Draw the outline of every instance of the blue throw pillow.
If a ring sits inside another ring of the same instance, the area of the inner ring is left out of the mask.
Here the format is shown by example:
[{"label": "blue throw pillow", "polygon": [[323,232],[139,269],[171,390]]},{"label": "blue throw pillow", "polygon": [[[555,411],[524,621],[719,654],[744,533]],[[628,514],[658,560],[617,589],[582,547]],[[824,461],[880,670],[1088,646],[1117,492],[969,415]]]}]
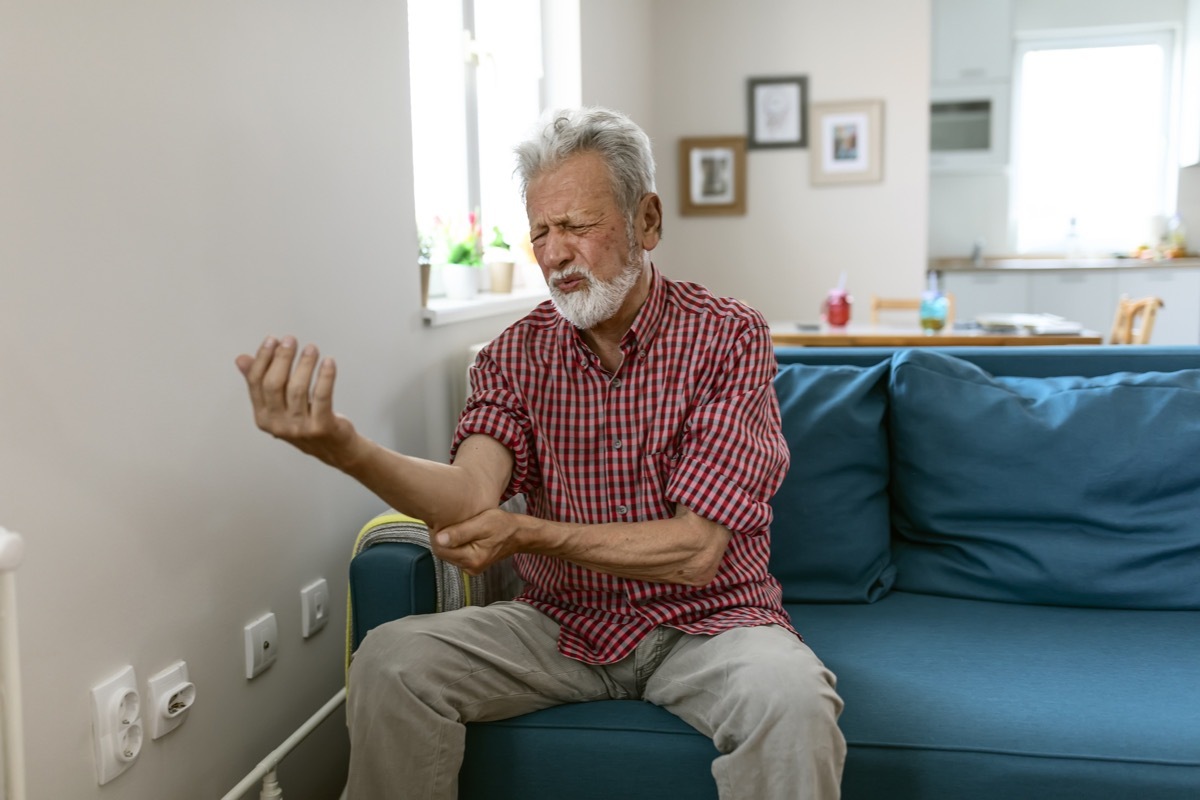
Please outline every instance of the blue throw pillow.
[{"label": "blue throw pillow", "polygon": [[1145,609],[1200,609],[1200,370],[1114,374],[1096,377],[995,377],[974,365],[943,353],[913,350],[894,355],[891,376],[891,432],[893,521],[899,538],[895,554],[898,589],[976,599],[1070,606]]},{"label": "blue throw pillow", "polygon": [[774,382],[783,417],[783,431],[791,451],[791,467],[773,502],[771,572],[782,582],[784,602],[874,602],[889,591],[895,574],[890,562],[887,435],[885,427],[888,361],[872,367],[793,365],[782,366]]}]

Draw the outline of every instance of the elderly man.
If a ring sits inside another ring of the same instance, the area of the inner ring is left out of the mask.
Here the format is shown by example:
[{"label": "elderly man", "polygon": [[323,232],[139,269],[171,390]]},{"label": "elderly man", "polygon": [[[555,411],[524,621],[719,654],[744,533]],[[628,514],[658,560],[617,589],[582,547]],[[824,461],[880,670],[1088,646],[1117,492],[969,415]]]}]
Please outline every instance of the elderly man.
[{"label": "elderly man", "polygon": [[[348,715],[352,742],[350,799],[455,798],[467,722],[500,719],[563,703],[638,698],[662,706],[713,739],[720,754],[711,767],[722,798],[837,798],[846,745],[836,724],[842,707],[833,676],[795,633],[781,604],[781,588],[768,572],[770,501],[789,464],[772,383],[775,366],[767,325],[759,314],[742,304],[661,276],[648,257],[661,238],[662,215],[649,139],[629,118],[601,108],[556,112],[517,152],[533,247],[552,297],[482,350],[472,371],[472,392],[454,435],[449,466],[404,456],[365,439],[331,407],[335,365],[309,344],[297,357],[295,339],[267,340],[255,356],[239,356],[259,427],[351,475],[393,507],[428,521],[436,555],[475,574],[510,555],[528,588],[515,601],[399,620],[373,629],[354,657]],[[518,492],[527,495],[528,514],[509,514],[497,505]]]}]

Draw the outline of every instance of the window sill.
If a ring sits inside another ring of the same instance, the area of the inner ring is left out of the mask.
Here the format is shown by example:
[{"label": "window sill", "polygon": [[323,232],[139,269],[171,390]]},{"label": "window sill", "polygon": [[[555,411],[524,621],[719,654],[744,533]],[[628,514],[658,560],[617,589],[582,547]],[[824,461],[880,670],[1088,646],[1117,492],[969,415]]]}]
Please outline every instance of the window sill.
[{"label": "window sill", "polygon": [[426,326],[435,327],[505,314],[522,313],[530,311],[538,304],[549,297],[547,290],[543,285],[530,288],[515,289],[512,293],[504,294],[481,293],[475,297],[468,300],[453,300],[446,298],[431,298],[423,312],[423,318]]}]

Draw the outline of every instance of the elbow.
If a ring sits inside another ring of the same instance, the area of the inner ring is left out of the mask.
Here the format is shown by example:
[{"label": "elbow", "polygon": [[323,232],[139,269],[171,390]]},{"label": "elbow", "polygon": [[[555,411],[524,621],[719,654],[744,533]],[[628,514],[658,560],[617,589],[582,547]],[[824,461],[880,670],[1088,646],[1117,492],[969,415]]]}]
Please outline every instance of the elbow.
[{"label": "elbow", "polygon": [[683,570],[678,582],[694,588],[703,588],[712,583],[716,578],[723,560],[725,551],[724,542],[720,549],[708,548],[697,554]]},{"label": "elbow", "polygon": [[716,579],[733,533],[721,525],[703,518],[681,505],[677,511],[677,519],[685,522],[688,526],[687,537],[691,551],[679,570],[674,582],[695,588],[704,588]]}]

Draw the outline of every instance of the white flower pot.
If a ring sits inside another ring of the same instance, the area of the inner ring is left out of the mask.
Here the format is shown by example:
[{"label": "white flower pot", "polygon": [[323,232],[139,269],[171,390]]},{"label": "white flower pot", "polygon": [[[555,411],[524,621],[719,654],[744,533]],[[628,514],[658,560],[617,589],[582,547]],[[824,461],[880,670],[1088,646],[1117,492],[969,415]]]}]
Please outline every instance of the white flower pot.
[{"label": "white flower pot", "polygon": [[443,283],[447,299],[456,300],[466,300],[474,298],[478,293],[480,289],[481,268],[462,264],[443,264],[442,269]]}]

